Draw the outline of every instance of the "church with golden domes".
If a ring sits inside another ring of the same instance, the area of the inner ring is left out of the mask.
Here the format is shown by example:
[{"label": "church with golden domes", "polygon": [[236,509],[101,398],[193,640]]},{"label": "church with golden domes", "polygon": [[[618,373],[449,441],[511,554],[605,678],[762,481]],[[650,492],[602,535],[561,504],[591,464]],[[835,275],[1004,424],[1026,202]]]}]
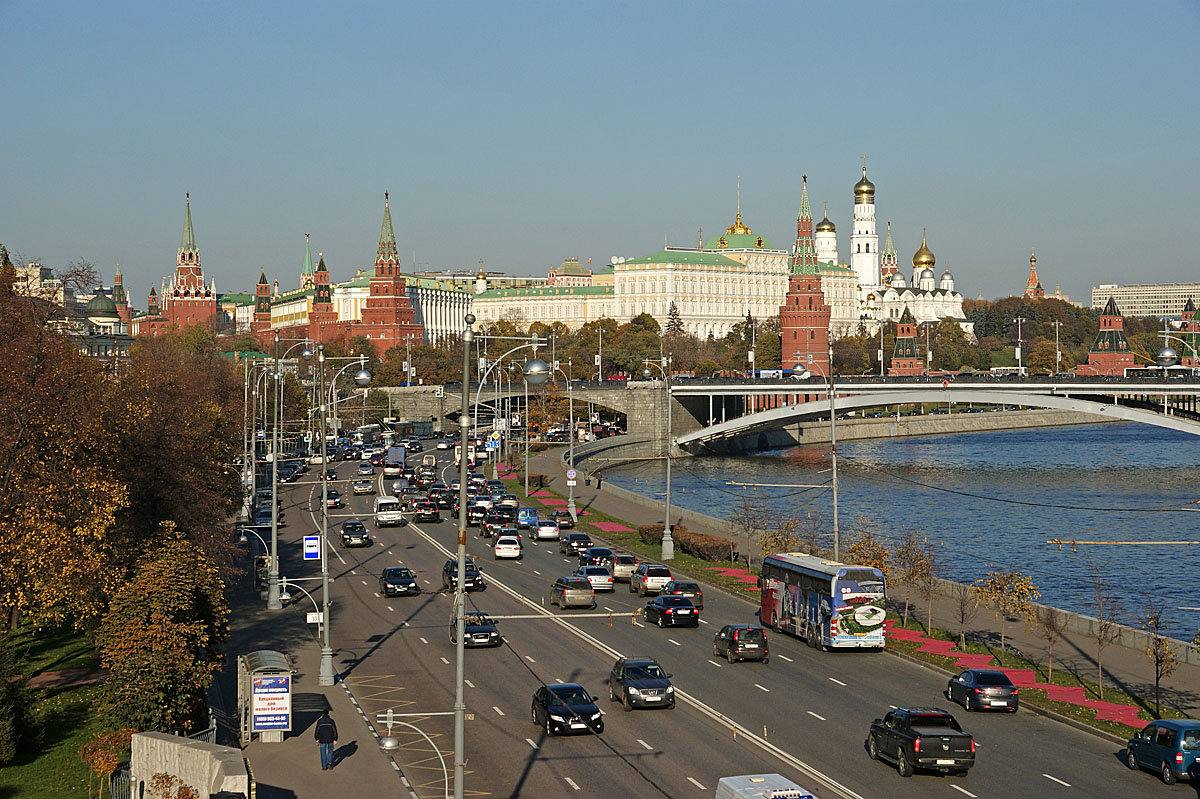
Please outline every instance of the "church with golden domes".
[{"label": "church with golden domes", "polygon": [[[863,314],[875,323],[886,322],[898,323],[907,307],[917,325],[951,319],[958,323],[968,338],[974,338],[973,323],[966,319],[963,309],[964,296],[955,289],[955,281],[947,265],[938,277],[935,271],[936,259],[927,244],[924,232],[921,245],[912,258],[912,278],[910,283],[897,268],[886,284],[870,288],[863,295]],[[889,225],[888,241],[884,249],[894,253]]]}]

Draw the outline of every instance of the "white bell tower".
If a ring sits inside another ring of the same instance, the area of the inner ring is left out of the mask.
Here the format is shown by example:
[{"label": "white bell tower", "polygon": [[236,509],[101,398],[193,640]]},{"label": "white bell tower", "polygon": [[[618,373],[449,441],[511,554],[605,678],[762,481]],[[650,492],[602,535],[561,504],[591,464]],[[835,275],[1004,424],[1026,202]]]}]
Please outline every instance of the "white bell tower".
[{"label": "white bell tower", "polygon": [[875,219],[875,185],[866,178],[866,156],[863,156],[862,178],[854,187],[853,229],[850,240],[850,264],[856,275],[860,288],[859,292],[860,300],[868,288],[880,285],[879,253]]}]

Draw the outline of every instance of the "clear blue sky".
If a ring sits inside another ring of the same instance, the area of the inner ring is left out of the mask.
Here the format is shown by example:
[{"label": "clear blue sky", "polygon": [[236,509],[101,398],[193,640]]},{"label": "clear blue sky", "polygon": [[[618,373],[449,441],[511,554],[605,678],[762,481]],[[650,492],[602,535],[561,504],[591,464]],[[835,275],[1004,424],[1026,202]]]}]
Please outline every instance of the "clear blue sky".
[{"label": "clear blue sky", "polygon": [[486,268],[541,275],[568,255],[602,265],[613,255],[642,256],[668,242],[687,246],[726,227],[734,217],[739,174],[743,220],[778,247],[791,246],[803,172],[817,210],[827,199],[845,259],[861,154],[876,185],[880,237],[890,218],[902,264],[908,264],[925,227],[940,268],[948,262],[964,295],[992,298],[1022,291],[1031,247],[1036,247],[1043,283],[1085,301],[1093,284],[1199,280],[1200,5],[1195,0],[1145,3],[599,2],[228,3],[0,2],[0,243],[56,268],[77,257],[96,263],[108,284],[116,259],[139,308],[151,284],[173,271],[188,191],[203,265],[222,291],[252,289],[261,268],[287,288],[297,284],[306,231],[339,281],[372,264],[387,188],[404,265],[422,268]]}]

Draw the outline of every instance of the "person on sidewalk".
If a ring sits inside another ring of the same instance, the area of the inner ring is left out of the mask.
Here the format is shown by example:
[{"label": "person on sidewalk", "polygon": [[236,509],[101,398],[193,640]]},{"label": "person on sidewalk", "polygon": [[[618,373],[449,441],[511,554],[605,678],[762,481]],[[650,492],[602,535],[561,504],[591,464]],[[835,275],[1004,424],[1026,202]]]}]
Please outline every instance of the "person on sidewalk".
[{"label": "person on sidewalk", "polygon": [[334,762],[334,747],[336,746],[338,734],[336,724],[330,715],[330,711],[325,709],[315,725],[314,739],[319,743],[320,758],[322,770],[329,770],[333,768]]}]

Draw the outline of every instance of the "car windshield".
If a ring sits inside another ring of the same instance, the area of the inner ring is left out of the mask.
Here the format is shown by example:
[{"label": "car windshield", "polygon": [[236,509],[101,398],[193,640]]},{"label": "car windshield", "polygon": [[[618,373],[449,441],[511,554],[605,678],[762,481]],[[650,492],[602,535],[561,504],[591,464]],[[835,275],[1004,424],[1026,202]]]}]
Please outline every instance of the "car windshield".
[{"label": "car windshield", "polygon": [[634,665],[627,668],[627,676],[633,679],[661,679],[665,678],[665,674],[661,667],[656,663]]},{"label": "car windshield", "polygon": [[562,686],[559,687],[552,687],[551,691],[562,704],[570,706],[590,704],[592,699],[583,689],[577,686],[566,687]]},{"label": "car windshield", "polygon": [[648,567],[646,572],[647,576],[660,577],[670,577],[670,571],[666,567],[656,566]]},{"label": "car windshield", "polygon": [[407,579],[412,577],[411,571],[407,568],[401,567],[387,568],[384,573],[385,580],[392,580]]},{"label": "car windshield", "polygon": [[976,673],[975,678],[976,684],[990,686],[1012,686],[1011,680],[1004,673]]},{"label": "car windshield", "polygon": [[920,714],[913,714],[911,717],[911,726],[915,728],[930,729],[949,729],[959,731],[960,729],[955,721],[952,717],[946,715]]},{"label": "car windshield", "polygon": [[364,525],[360,522],[352,522],[345,522],[344,528],[345,532],[352,533],[357,533],[365,531]]},{"label": "car windshield", "polygon": [[690,600],[684,597],[667,596],[669,597],[661,597],[661,604],[665,606],[671,607],[686,606],[691,604]]},{"label": "car windshield", "polygon": [[464,620],[466,624],[470,625],[485,626],[489,626],[493,624],[492,620],[485,614],[480,612],[464,613]]}]

